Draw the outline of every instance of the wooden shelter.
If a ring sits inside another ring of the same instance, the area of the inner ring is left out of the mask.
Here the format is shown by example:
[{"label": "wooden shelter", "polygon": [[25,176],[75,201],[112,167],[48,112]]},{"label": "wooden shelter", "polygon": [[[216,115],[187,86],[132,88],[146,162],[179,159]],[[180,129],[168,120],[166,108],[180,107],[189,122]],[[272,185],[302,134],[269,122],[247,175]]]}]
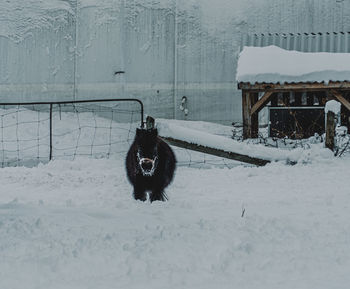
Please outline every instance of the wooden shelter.
[{"label": "wooden shelter", "polygon": [[[341,113],[341,123],[350,129],[350,82],[346,81],[341,82],[317,83],[311,83],[307,82],[278,84],[272,83],[254,83],[240,82],[237,87],[242,90],[243,137],[244,138],[256,138],[258,135],[259,121],[258,114],[269,102],[272,107],[302,108],[305,107],[318,107],[323,108],[326,102],[333,99],[338,101],[342,104]],[[304,137],[301,133],[299,136]],[[298,138],[297,134],[294,138]]]},{"label": "wooden shelter", "polygon": [[242,89],[243,138],[254,138],[258,137],[259,119],[258,114],[265,106],[269,104],[269,115],[270,135],[278,137],[305,138],[312,136],[316,132],[321,133],[325,132],[324,118],[325,120],[324,109],[327,100],[338,100],[341,104],[341,123],[350,129],[350,53],[309,53],[285,50],[275,46],[265,47],[244,47],[239,57],[237,72],[238,89]]}]

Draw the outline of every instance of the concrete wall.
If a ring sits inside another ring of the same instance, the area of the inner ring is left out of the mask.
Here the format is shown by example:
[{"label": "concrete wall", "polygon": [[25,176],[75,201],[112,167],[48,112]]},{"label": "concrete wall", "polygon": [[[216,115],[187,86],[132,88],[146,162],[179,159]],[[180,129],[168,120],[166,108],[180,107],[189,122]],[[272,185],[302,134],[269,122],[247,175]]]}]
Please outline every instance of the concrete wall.
[{"label": "concrete wall", "polygon": [[[33,0],[19,0],[14,3],[0,3],[0,101],[27,101],[125,97],[138,97],[144,102],[146,113],[157,117],[213,121],[227,124],[241,121],[241,94],[236,88],[235,75],[237,58],[241,47],[242,36],[246,34],[263,33],[283,33],[341,31],[350,31],[350,1],[332,0],[217,0],[163,0],[158,2],[147,0],[68,0],[64,1],[52,0],[43,1]],[[189,112],[187,117],[179,108],[183,95],[188,99],[187,107]],[[126,71],[115,76],[114,71]]]}]

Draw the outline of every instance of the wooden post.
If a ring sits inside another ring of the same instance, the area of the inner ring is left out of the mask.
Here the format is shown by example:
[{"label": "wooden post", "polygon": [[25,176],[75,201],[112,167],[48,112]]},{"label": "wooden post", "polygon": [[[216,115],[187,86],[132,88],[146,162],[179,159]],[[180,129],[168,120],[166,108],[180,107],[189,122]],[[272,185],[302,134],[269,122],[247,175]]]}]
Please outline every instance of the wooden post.
[{"label": "wooden post", "polygon": [[[251,138],[258,138],[259,129],[259,125],[258,114],[257,112],[252,114],[251,115]],[[259,95],[258,93],[251,93],[251,105],[250,112],[255,103],[258,101]]]},{"label": "wooden post", "polygon": [[251,120],[250,115],[249,102],[250,104],[249,92],[245,90],[243,90],[242,93],[242,110],[243,128],[243,139],[246,139],[250,137]]},{"label": "wooden post", "polygon": [[250,92],[246,90],[242,90],[242,107],[243,129],[243,139],[252,138],[257,138],[258,134],[258,113],[251,114],[252,108],[254,105],[258,100],[258,93],[254,92]]},{"label": "wooden post", "polygon": [[335,142],[335,129],[336,125],[335,120],[335,113],[331,111],[328,111],[326,118],[326,140],[325,144],[327,148],[331,149],[332,151],[334,150]]}]

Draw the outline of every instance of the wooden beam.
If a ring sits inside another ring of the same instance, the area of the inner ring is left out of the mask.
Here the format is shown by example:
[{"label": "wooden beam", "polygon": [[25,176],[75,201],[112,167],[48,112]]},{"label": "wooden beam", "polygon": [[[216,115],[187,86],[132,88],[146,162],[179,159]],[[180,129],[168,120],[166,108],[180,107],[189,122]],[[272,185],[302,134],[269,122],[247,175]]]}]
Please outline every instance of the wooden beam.
[{"label": "wooden beam", "polygon": [[273,92],[271,91],[267,91],[254,105],[251,110],[250,114],[253,115],[254,113],[258,113],[270,100],[273,94]]},{"label": "wooden beam", "polygon": [[241,154],[226,151],[214,148],[196,144],[168,137],[160,137],[169,144],[175,146],[182,148],[191,150],[208,154],[216,156],[230,159],[235,160],[241,162],[252,164],[258,166],[263,166],[269,163],[270,163],[270,161]]},{"label": "wooden beam", "polygon": [[238,88],[243,90],[272,91],[282,92],[287,90],[291,91],[292,90],[307,91],[318,90],[318,91],[334,89],[341,90],[350,90],[350,82],[329,82],[328,84],[322,83],[286,83],[282,84],[276,83],[278,84],[270,83],[248,83],[242,82],[238,84]]},{"label": "wooden beam", "polygon": [[345,107],[350,111],[350,102],[344,97],[343,97],[341,93],[335,90],[331,90],[331,94]]}]

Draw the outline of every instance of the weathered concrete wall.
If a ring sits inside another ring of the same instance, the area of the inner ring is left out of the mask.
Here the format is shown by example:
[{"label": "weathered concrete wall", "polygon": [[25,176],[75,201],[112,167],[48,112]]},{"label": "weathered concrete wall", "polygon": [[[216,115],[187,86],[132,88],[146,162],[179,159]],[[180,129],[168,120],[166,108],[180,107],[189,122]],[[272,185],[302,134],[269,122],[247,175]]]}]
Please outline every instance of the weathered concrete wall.
[{"label": "weathered concrete wall", "polygon": [[[235,82],[236,61],[239,53],[243,34],[260,33],[350,31],[350,1],[308,0],[217,0],[162,0],[158,2],[147,0],[75,0],[57,1],[18,0],[13,4],[3,0],[0,5],[0,101],[25,101],[125,97],[138,97],[145,103],[146,113],[159,117],[211,121],[228,123],[241,121],[241,98]],[[189,112],[187,116],[179,109],[182,96],[186,96],[188,100],[187,107]],[[114,71],[126,71],[115,76]]]},{"label": "weathered concrete wall", "polygon": [[[0,16],[0,24],[3,29],[0,34],[0,102],[43,100],[71,99],[73,94],[74,80],[74,60],[75,56],[74,47],[75,43],[74,38],[74,32],[75,28],[73,15],[67,10],[60,11],[47,11],[51,18],[48,22],[36,23],[31,28],[30,24],[18,23],[18,27],[10,28],[11,23],[16,21],[16,14],[12,15],[13,19],[5,19]],[[42,27],[39,25],[48,25],[48,27]],[[9,30],[4,30],[5,26]]]}]

